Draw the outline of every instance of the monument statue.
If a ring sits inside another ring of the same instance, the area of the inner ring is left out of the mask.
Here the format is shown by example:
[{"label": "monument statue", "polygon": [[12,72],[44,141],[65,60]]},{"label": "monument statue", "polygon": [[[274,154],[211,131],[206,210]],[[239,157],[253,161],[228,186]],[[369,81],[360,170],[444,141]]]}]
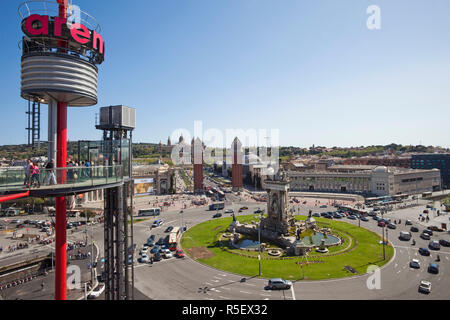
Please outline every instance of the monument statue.
[{"label": "monument statue", "polygon": [[297,227],[296,230],[296,239],[299,240],[301,239],[301,229]]}]

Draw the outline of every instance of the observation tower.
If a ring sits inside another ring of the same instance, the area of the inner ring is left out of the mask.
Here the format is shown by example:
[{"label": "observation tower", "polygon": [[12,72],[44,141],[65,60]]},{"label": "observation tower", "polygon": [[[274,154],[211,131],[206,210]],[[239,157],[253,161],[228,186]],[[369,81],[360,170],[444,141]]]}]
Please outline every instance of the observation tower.
[{"label": "observation tower", "polygon": [[[20,44],[22,50],[21,65],[21,97],[32,102],[38,101],[48,105],[48,160],[54,160],[57,168],[65,168],[67,157],[67,107],[85,107],[97,104],[97,93],[98,65],[104,61],[105,46],[99,24],[88,14],[80,10],[78,6],[67,5],[67,0],[56,1],[27,1],[21,4],[18,9],[21,19],[21,28],[24,34]],[[56,240],[55,255],[56,259],[55,288],[55,300],[66,300],[66,213],[65,190],[54,191],[55,187],[52,191],[40,191],[47,196],[56,195]],[[57,170],[56,175],[57,184],[67,186],[67,170]],[[78,190],[87,190],[82,187]]]}]

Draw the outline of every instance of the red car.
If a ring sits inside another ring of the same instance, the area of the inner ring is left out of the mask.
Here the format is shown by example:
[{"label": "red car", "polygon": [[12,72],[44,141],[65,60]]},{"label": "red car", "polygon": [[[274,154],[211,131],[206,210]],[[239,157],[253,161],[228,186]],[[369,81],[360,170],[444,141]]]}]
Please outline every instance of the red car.
[{"label": "red car", "polygon": [[186,256],[185,255],[183,251],[184,250],[178,249],[175,254],[178,258],[182,258]]},{"label": "red car", "polygon": [[386,222],[380,221],[378,223],[379,228],[380,227],[385,227],[386,224],[384,223]]}]

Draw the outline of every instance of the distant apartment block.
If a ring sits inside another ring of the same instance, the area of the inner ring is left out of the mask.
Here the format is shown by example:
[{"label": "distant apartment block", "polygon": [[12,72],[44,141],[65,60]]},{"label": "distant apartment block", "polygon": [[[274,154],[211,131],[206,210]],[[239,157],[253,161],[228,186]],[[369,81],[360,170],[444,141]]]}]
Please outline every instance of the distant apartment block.
[{"label": "distant apartment block", "polygon": [[441,173],[442,183],[442,188],[446,189],[450,188],[450,153],[435,153],[433,154],[422,154],[412,155],[411,163],[411,167],[415,169],[439,169]]}]

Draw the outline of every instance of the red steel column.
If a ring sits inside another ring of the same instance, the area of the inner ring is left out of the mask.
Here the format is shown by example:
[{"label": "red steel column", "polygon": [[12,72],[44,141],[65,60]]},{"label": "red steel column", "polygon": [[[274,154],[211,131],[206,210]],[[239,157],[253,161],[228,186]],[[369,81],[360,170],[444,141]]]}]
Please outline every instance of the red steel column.
[{"label": "red steel column", "polygon": [[[56,231],[55,254],[56,261],[55,265],[56,269],[55,276],[55,300],[66,300],[67,257],[66,248],[67,243],[66,234],[66,203],[64,195],[63,197],[56,197],[55,210],[56,208]],[[62,168],[66,167],[67,149],[67,103],[62,102],[58,102],[57,125],[57,167]],[[58,184],[64,184],[66,181],[66,171],[61,169],[58,173]]]},{"label": "red steel column", "polygon": [[[67,244],[66,233],[66,206],[65,197],[57,197],[55,205],[56,213],[56,221],[55,226],[56,230],[55,253],[55,300],[66,300],[66,292],[67,288],[66,284],[67,274],[67,255],[66,248]],[[57,162],[56,167],[61,168],[66,167],[67,151],[67,103],[63,102],[57,102]],[[67,0],[56,0],[59,4],[59,17],[63,18],[67,18]],[[66,174],[65,170],[61,170],[57,172],[58,178],[58,184],[64,184],[66,181]],[[64,42],[59,43],[59,47],[65,47]]]}]

